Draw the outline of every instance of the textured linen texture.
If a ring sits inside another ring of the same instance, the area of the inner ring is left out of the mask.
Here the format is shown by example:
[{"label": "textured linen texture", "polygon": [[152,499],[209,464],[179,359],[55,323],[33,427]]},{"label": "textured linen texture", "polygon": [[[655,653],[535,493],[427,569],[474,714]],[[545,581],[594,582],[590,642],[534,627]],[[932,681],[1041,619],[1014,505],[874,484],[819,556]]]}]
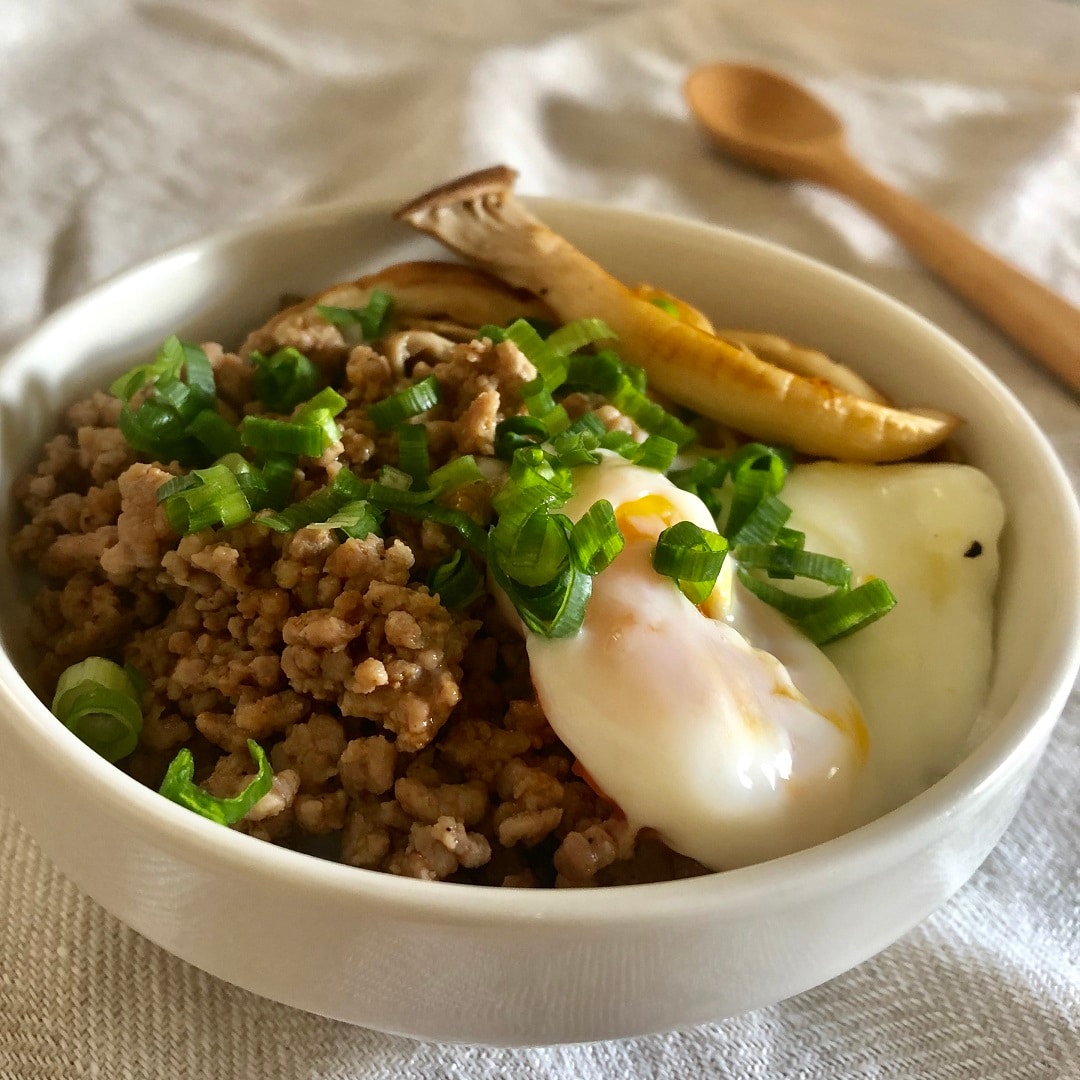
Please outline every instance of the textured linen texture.
[{"label": "textured linen texture", "polygon": [[[795,247],[879,286],[942,325],[1008,382],[1052,439],[1075,483],[1080,481],[1080,411],[1076,401],[920,270],[887,234],[847,202],[817,188],[770,183],[719,158],[687,120],[679,88],[690,66],[719,56],[768,63],[807,81],[845,117],[857,156],[1080,304],[1080,8],[1041,0],[867,2],[574,0],[528,5],[500,0],[416,0],[412,3],[158,0],[6,0],[0,22],[0,344],[10,344],[49,311],[104,277],[184,240],[286,206],[338,198],[411,194],[467,168],[504,160],[522,170],[521,189],[670,212],[740,228]],[[520,1051],[431,1046],[353,1028],[276,1005],[203,974],[136,936],[81,894],[46,862],[0,795],[0,1079],[160,1078],[664,1077],[1080,1078],[1080,701],[1075,691],[1018,818],[976,877],[945,908],[878,957],[836,980],[777,1006],[686,1032],[615,1043]]]}]

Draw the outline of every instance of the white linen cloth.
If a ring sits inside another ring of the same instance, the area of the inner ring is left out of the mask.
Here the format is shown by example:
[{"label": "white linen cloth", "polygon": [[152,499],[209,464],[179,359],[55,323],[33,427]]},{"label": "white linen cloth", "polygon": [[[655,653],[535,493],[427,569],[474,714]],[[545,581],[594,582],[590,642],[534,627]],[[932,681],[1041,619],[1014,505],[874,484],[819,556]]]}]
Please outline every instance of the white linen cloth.
[{"label": "white linen cloth", "polygon": [[[1008,382],[1054,441],[1075,481],[1080,481],[1080,411],[1075,400],[916,266],[889,236],[852,206],[822,190],[767,181],[719,158],[689,122],[679,89],[690,66],[716,57],[762,62],[805,80],[842,113],[860,159],[1080,304],[1080,7],[1044,0],[863,1],[571,0],[526,5],[505,0],[322,1],[282,0],[5,0],[0,22],[0,343],[7,345],[53,308],[104,277],[182,241],[283,206],[347,197],[406,196],[469,168],[505,160],[522,171],[520,189],[676,213],[740,228],[795,247],[881,287],[946,328]],[[119,924],[55,872],[0,800],[0,1077],[9,1080],[149,1078],[688,1077],[1080,1078],[1080,698],[1074,693],[1018,819],[976,877],[947,907],[872,961],[816,990],[749,1015],[679,1033],[617,1043],[518,1051],[424,1045],[309,1016],[236,989],[178,961]]]}]

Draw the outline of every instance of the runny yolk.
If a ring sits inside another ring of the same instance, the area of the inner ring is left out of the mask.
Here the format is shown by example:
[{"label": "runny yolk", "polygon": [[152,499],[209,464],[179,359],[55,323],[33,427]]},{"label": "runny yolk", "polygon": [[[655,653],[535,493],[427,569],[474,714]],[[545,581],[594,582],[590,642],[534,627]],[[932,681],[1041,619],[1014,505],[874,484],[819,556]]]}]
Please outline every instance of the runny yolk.
[{"label": "runny yolk", "polygon": [[646,539],[656,539],[664,529],[673,524],[676,512],[675,508],[666,497],[656,494],[649,494],[638,499],[622,503],[615,510],[616,521],[625,540]]}]

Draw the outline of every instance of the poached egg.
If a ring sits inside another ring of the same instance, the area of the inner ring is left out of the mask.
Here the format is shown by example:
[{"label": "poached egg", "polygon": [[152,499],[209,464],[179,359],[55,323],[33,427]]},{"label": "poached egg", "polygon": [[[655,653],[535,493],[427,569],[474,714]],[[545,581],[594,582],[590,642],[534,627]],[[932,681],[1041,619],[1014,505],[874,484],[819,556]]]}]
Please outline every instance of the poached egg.
[{"label": "poached egg", "polygon": [[652,550],[662,529],[685,519],[715,530],[712,516],[700,499],[655,472],[606,453],[601,464],[576,470],[574,495],[562,511],[575,522],[598,498],[611,501],[626,546],[596,579],[582,629],[572,638],[548,639],[525,631],[533,680],[550,724],[605,796],[618,805],[634,828],[651,828],[673,849],[717,870],[752,864],[799,850],[841,834],[910,798],[954,763],[976,712],[990,663],[992,599],[1003,513],[995,488],[979,471],[958,465],[861,466],[818,463],[795,468],[780,496],[794,509],[790,525],[807,533],[807,549],[838,556],[854,567],[854,585],[872,575],[886,578],[899,600],[894,612],[852,636],[821,649],[738,582],[730,553],[711,595],[698,607],[652,567]]}]

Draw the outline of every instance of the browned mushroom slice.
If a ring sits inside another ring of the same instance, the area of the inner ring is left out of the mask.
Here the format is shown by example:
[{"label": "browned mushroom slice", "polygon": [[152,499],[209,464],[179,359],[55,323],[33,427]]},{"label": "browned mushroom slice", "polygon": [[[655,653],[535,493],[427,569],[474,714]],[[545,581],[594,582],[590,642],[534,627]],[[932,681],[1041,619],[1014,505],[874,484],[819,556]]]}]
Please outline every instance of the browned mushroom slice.
[{"label": "browned mushroom slice", "polygon": [[663,309],[669,308],[682,322],[734,344],[745,346],[758,358],[799,375],[825,380],[840,390],[879,404],[890,404],[883,395],[849,368],[837,362],[818,350],[799,345],[777,334],[755,331],[728,329],[716,330],[709,319],[701,311],[675,295],[647,284],[639,284],[632,290],[635,295]]},{"label": "browned mushroom slice", "polygon": [[823,352],[797,344],[781,336],[763,332],[721,328],[715,331],[716,336],[737,345],[742,345],[749,349],[760,359],[791,372],[812,379],[822,379],[839,389],[862,399],[884,405],[890,403],[877,389],[848,367],[833,360]]},{"label": "browned mushroom slice", "polygon": [[473,331],[485,324],[505,324],[519,317],[553,319],[551,307],[527,292],[513,288],[482,270],[449,262],[428,261],[395,264],[367,277],[333,286],[282,311],[248,336],[240,351],[244,357],[256,349],[265,353],[286,345],[297,347],[323,368],[341,361],[353,341],[343,329],[328,321],[316,307],[363,308],[377,289],[389,292],[395,300],[390,330],[439,327],[443,337],[450,326],[460,329],[456,337],[471,338]]},{"label": "browned mushroom slice", "polygon": [[638,296],[534,217],[513,195],[514,171],[498,165],[452,182],[423,195],[402,207],[395,216],[470,258],[514,286],[525,288],[543,298],[562,321],[591,316],[605,320],[619,336],[623,358],[644,367],[656,389],[678,402],[756,438],[787,444],[807,454],[866,462],[899,460],[923,453],[942,442],[961,421],[940,411],[893,409],[841,390],[824,379],[807,377],[762,360],[748,350],[685,323]]}]

